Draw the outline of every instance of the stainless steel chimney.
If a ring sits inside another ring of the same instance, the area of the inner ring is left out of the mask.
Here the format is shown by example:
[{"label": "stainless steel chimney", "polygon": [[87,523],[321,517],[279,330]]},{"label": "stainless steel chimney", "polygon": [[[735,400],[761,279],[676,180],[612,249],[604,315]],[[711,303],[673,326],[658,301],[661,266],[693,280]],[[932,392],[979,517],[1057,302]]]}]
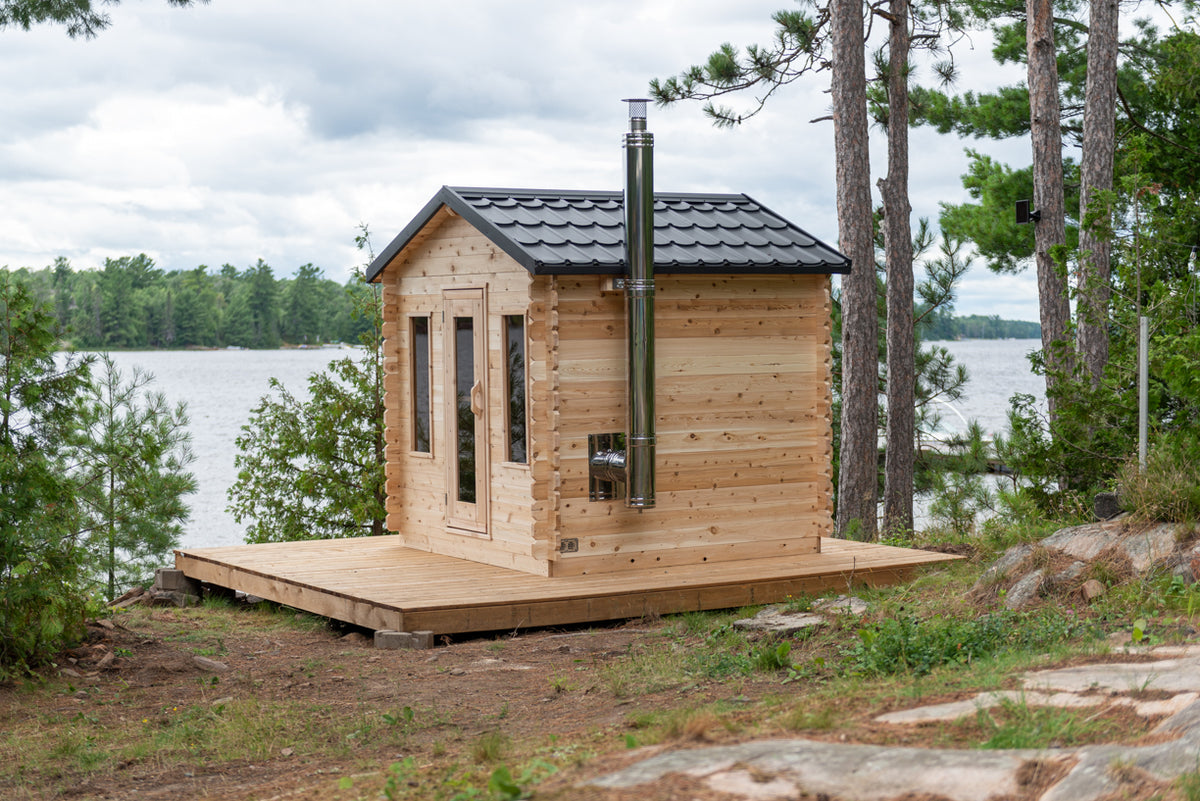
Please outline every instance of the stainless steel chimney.
[{"label": "stainless steel chimney", "polygon": [[654,224],[653,168],[653,135],[646,130],[647,99],[628,99],[630,130],[624,136],[626,172],[624,192],[626,261],[630,272],[625,285],[628,334],[628,417],[626,443],[627,506],[631,508],[655,507],[655,382],[654,315],[655,292],[653,248]]},{"label": "stainless steel chimney", "polygon": [[630,129],[624,136],[625,159],[625,180],[624,193],[625,253],[628,274],[624,281],[627,323],[628,414],[623,450],[610,449],[619,435],[602,434],[589,437],[590,498],[605,501],[613,497],[615,482],[626,484],[626,507],[642,509],[655,507],[655,387],[654,310],[655,290],[653,248],[654,224],[653,168],[653,135],[646,130],[647,99],[628,99]]}]

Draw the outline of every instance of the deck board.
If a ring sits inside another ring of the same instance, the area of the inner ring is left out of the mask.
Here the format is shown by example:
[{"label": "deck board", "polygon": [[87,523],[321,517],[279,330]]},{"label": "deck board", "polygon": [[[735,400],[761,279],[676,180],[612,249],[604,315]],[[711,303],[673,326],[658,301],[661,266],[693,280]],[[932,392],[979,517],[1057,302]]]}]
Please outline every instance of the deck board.
[{"label": "deck board", "polygon": [[856,585],[880,586],[907,580],[919,566],[951,561],[955,556],[823,537],[820,553],[602,574],[548,578],[406,548],[396,535],[376,537],[175,550],[176,566],[193,579],[263,597],[286,605],[371,629],[428,630],[445,634],[560,625],[777,602],[791,596]]}]

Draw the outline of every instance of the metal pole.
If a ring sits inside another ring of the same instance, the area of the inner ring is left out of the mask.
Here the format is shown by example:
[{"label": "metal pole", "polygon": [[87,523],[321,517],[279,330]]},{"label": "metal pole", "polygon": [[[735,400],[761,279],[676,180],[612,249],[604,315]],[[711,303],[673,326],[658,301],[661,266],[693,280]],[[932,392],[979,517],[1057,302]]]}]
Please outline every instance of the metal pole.
[{"label": "metal pole", "polygon": [[1148,422],[1148,317],[1142,314],[1139,319],[1138,380],[1138,454],[1140,470],[1145,471],[1147,456]]}]

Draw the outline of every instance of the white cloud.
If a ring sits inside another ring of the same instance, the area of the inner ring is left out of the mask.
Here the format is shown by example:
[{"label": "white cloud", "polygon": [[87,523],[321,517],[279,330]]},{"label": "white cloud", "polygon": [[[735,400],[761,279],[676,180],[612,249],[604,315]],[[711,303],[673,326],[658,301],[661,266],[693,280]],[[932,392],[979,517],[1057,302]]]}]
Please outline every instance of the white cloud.
[{"label": "white cloud", "polygon": [[[112,8],[113,27],[91,41],[69,40],[60,29],[4,30],[6,57],[0,61],[0,103],[7,121],[0,135],[0,265],[41,267],[64,254],[78,267],[98,266],[105,257],[146,251],[165,269],[252,264],[261,256],[283,274],[311,261],[339,280],[362,258],[351,245],[357,223],[370,222],[378,249],[444,184],[618,189],[625,114],[619,98],[644,94],[649,78],[673,75],[727,41],[737,46],[770,40],[778,0],[629,3],[612,0],[589,2],[402,4],[380,0],[350,0],[337,6],[305,0],[223,3],[180,10],[157,0]],[[778,93],[762,114],[734,131],[713,129],[695,103],[652,112],[658,188],[668,191],[744,191],[831,243],[837,235],[831,122],[808,123],[828,113],[827,72]],[[962,142],[921,130],[913,134],[913,214],[936,218],[938,201],[961,201]],[[1000,81],[983,46],[961,54],[962,67]],[[1029,319],[1036,300],[1022,310],[1014,279],[1012,315]],[[959,312],[980,311],[964,286]],[[885,172],[882,149],[876,149],[873,173]]]}]

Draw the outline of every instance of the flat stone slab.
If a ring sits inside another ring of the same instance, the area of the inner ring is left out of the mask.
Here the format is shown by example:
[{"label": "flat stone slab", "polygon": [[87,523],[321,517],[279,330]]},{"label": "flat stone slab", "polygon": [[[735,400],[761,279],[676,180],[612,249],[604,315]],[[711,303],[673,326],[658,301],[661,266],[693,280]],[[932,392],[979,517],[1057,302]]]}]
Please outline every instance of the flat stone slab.
[{"label": "flat stone slab", "polygon": [[957,720],[975,715],[979,710],[997,707],[1007,702],[1032,706],[1070,708],[1098,706],[1111,700],[1101,696],[1088,696],[1067,692],[1049,694],[1038,692],[1016,691],[997,691],[979,694],[969,699],[919,707],[887,713],[873,719],[878,722],[892,724],[917,724],[931,722]]},{"label": "flat stone slab", "polygon": [[762,610],[752,618],[741,619],[734,622],[733,626],[739,630],[760,631],[785,635],[794,633],[826,622],[823,616],[809,612],[789,611],[780,607],[769,607]]},{"label": "flat stone slab", "polygon": [[1117,693],[1129,693],[1144,690],[1155,690],[1176,693],[1200,691],[1200,656],[1162,660],[1146,663],[1114,663],[1087,665],[1028,673],[1022,682],[1027,689],[1044,690],[1058,690],[1071,692],[1102,691]]},{"label": "flat stone slab", "polygon": [[[779,788],[784,781],[792,786],[791,798],[802,791],[814,796],[820,794],[857,801],[886,801],[906,793],[927,794],[955,801],[980,801],[1019,793],[1016,772],[1039,752],[997,751],[937,751],[927,749],[845,745],[794,739],[752,742],[738,745],[662,753],[616,773],[593,780],[592,786],[617,789],[657,782],[672,772],[719,783],[736,767],[759,776],[771,777]],[[725,782],[724,791],[732,790]]]},{"label": "flat stone slab", "polygon": [[[658,782],[669,774],[687,775],[702,781],[711,790],[754,801],[825,795],[847,801],[881,801],[925,795],[951,801],[983,801],[1002,796],[1026,797],[1018,777],[1022,768],[1032,762],[1056,762],[1069,769],[1065,777],[1045,791],[1036,801],[1099,801],[1121,789],[1113,765],[1141,770],[1158,780],[1167,781],[1196,770],[1200,743],[1200,655],[1189,645],[1181,657],[1140,664],[1109,663],[1035,672],[1025,676],[1026,690],[983,693],[969,700],[883,715],[876,720],[891,723],[915,723],[945,719],[950,712],[973,714],[982,704],[993,705],[1009,700],[1034,704],[1051,703],[1067,706],[1088,706],[1112,703],[1133,705],[1142,715],[1171,715],[1154,730],[1177,738],[1149,746],[1095,745],[1069,749],[1021,750],[948,750],[842,744],[793,739],[756,741],[736,745],[662,752],[590,782],[595,787],[620,789]],[[1173,698],[1148,700],[1118,694],[1147,689],[1181,689]]]},{"label": "flat stone slab", "polygon": [[1200,693],[1194,692],[1181,693],[1166,699],[1145,700],[1123,696],[1115,696],[1104,694],[1080,694],[1073,692],[1046,693],[1034,691],[997,691],[980,694],[960,701],[924,706],[887,713],[873,718],[876,722],[901,725],[918,725],[924,723],[960,720],[974,716],[981,710],[994,708],[1009,703],[1037,707],[1082,708],[1115,705],[1130,706],[1141,717],[1154,717],[1172,715],[1184,709],[1200,697]]},{"label": "flat stone slab", "polygon": [[813,605],[813,611],[836,614],[847,614],[855,616],[861,616],[869,610],[868,602],[856,597],[842,595],[837,597],[818,600]]}]

